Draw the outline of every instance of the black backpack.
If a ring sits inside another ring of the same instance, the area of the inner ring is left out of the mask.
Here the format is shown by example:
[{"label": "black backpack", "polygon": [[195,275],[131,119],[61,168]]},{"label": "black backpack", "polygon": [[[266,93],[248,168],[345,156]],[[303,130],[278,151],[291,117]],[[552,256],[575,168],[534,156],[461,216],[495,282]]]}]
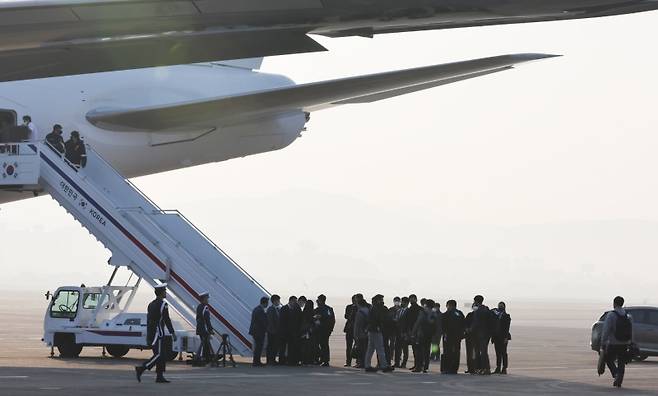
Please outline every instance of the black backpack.
[{"label": "black backpack", "polygon": [[617,340],[623,342],[631,341],[632,335],[632,324],[630,319],[628,315],[621,315],[615,312],[615,314],[617,317],[614,336]]}]

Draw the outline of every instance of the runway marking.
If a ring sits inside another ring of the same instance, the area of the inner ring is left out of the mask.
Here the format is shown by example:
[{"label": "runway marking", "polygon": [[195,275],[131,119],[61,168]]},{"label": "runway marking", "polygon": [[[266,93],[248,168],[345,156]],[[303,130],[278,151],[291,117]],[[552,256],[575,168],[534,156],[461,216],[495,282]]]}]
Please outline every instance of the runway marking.
[{"label": "runway marking", "polygon": [[199,374],[177,375],[170,375],[171,378],[176,379],[212,379],[241,378],[241,379],[248,378],[258,379],[263,378],[272,378],[289,377],[293,375],[289,374],[241,374]]},{"label": "runway marking", "polygon": [[343,376],[346,374],[340,373],[329,373],[311,372],[313,373],[309,373],[309,375],[318,376]]},{"label": "runway marking", "polygon": [[63,388],[59,387],[43,387],[39,388],[39,390],[60,390]]},{"label": "runway marking", "polygon": [[22,375],[14,375],[12,376],[0,376],[0,379],[23,379],[28,378],[28,376]]},{"label": "runway marking", "polygon": [[369,382],[366,382],[362,383],[349,383],[346,385],[371,385],[373,384]]},{"label": "runway marking", "polygon": [[437,384],[438,382],[427,381],[425,382],[421,382],[421,384]]},{"label": "runway marking", "polygon": [[514,371],[531,370],[539,370],[558,369],[570,369],[569,367],[559,366],[556,366],[552,367],[523,367],[515,368]]}]

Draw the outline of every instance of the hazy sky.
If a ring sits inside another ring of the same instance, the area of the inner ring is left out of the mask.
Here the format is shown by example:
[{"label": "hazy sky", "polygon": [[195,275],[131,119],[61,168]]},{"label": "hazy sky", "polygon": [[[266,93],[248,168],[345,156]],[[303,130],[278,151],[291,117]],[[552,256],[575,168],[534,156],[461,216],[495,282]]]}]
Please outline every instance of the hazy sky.
[{"label": "hazy sky", "polygon": [[[347,295],[355,291],[463,297],[479,292],[495,298],[559,297],[604,300],[621,293],[634,303],[658,302],[655,279],[658,245],[657,131],[658,57],[649,42],[657,36],[658,12],[613,18],[387,35],[375,38],[319,39],[331,52],[267,58],[262,70],[287,75],[299,82],[311,81],[510,53],[535,52],[561,54],[565,57],[524,65],[518,69],[373,104],[348,106],[314,113],[303,137],[282,151],[136,179],[137,184],[164,208],[179,208],[272,292]],[[4,269],[0,289],[52,289],[61,284],[101,284],[109,276],[108,253],[49,197],[3,205],[0,211],[0,263]]]}]

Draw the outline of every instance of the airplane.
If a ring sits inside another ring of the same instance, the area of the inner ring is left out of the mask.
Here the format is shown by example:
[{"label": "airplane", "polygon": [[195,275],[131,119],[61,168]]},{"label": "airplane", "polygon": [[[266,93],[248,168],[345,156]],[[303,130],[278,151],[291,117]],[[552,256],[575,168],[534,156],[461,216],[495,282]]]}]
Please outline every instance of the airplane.
[{"label": "airplane", "polygon": [[[409,31],[599,17],[658,9],[658,2],[650,0],[506,0],[239,0],[12,0],[0,2],[0,122],[14,126],[22,115],[30,114],[44,136],[56,122],[67,131],[80,130],[87,142],[128,178],[283,149],[300,136],[312,112],[337,105],[367,103],[511,69],[517,64],[553,57],[546,54],[514,54],[299,85],[284,76],[258,72],[263,57],[326,50],[308,35],[335,37],[362,36]],[[38,192],[7,188],[0,190],[0,204],[36,196]]]}]

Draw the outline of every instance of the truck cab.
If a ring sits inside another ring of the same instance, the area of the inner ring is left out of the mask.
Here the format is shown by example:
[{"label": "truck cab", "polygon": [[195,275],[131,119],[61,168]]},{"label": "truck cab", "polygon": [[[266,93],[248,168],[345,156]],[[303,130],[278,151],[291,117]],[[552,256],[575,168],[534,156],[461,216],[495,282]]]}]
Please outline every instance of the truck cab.
[{"label": "truck cab", "polygon": [[[84,347],[103,347],[112,357],[121,357],[127,354],[130,349],[150,349],[146,342],[147,326],[147,313],[131,313],[127,311],[133,299],[138,285],[132,286],[104,286],[100,287],[72,286],[59,287],[50,300],[44,319],[44,334],[43,341],[49,346],[58,349],[60,356],[70,358],[78,357]],[[187,331],[177,322],[173,322],[179,340],[173,345],[170,359],[175,358],[180,352],[193,352],[199,342],[193,332]]]}]

